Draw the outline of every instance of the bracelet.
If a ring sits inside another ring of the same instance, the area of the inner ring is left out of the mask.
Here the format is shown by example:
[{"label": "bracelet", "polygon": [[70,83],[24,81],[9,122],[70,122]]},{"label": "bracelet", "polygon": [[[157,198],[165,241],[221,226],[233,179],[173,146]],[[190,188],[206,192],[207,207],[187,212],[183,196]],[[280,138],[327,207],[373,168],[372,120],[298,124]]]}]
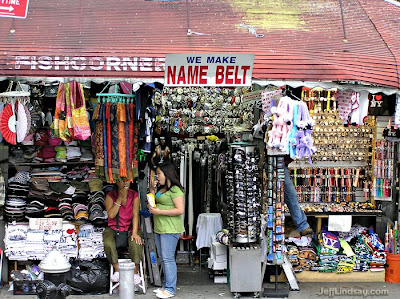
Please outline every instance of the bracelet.
[{"label": "bracelet", "polygon": [[119,204],[116,202],[113,203],[119,207],[121,207],[121,204]]}]

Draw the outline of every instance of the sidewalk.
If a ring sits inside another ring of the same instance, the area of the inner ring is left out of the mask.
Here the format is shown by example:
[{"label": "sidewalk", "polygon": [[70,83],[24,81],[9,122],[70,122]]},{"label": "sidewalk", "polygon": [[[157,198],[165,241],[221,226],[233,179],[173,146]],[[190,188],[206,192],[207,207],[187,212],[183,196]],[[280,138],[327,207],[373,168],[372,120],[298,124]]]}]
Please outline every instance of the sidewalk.
[{"label": "sidewalk", "polygon": [[[316,298],[341,298],[345,299],[356,298],[400,298],[400,284],[377,283],[299,283],[300,291],[292,291],[288,294],[290,299],[300,299],[305,298],[309,299]],[[186,299],[209,298],[233,298],[233,294],[230,292],[227,284],[214,284],[212,280],[208,278],[208,272],[203,269],[201,272],[186,268],[182,269],[180,266],[178,275],[177,296],[174,298]],[[12,292],[8,292],[8,286],[5,286],[0,292],[0,299],[37,299],[35,295],[24,295],[13,296]],[[72,295],[66,298],[71,299],[114,299],[119,298],[118,293],[111,296],[107,294],[99,295],[82,295],[80,296]],[[136,293],[134,298],[139,299],[157,298],[152,291],[156,288],[150,285],[146,294]],[[254,293],[243,293],[241,298],[252,298]],[[349,295],[345,296],[335,295],[336,290],[336,294],[353,292],[353,295]],[[381,293],[381,296],[371,296],[370,293]],[[354,294],[360,290],[364,293],[360,295]],[[337,274],[340,275],[347,275],[345,274]],[[319,295],[323,293],[326,295]]]}]

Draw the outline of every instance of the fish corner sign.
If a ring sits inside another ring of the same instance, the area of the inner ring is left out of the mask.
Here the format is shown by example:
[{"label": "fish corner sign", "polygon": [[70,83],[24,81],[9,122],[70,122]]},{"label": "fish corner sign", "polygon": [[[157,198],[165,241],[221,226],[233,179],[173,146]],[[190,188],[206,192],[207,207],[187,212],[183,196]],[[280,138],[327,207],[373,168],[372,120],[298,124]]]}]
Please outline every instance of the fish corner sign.
[{"label": "fish corner sign", "polygon": [[21,18],[26,18],[28,12],[29,0],[0,0],[0,17]]}]

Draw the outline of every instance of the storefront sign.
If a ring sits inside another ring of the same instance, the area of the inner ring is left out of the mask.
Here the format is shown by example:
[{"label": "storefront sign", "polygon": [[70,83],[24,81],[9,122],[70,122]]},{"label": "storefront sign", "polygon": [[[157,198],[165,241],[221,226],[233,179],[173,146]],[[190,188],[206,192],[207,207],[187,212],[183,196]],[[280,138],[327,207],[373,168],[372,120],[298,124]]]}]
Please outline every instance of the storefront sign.
[{"label": "storefront sign", "polygon": [[28,10],[29,2],[29,0],[0,0],[0,17],[22,18],[26,18]]},{"label": "storefront sign", "polygon": [[139,71],[143,72],[164,71],[164,64],[165,58],[157,57],[118,57],[114,56],[108,57],[95,57],[73,56],[50,56],[45,55],[41,56],[15,56],[13,63],[15,70],[25,69],[32,70],[61,71],[110,71],[125,72]]},{"label": "storefront sign", "polygon": [[29,228],[35,230],[51,230],[62,229],[63,226],[61,218],[30,218],[29,221]]},{"label": "storefront sign", "polygon": [[254,54],[226,54],[220,53],[218,54],[167,54],[165,64],[165,77],[164,84],[167,86],[250,86],[251,82],[254,58]]}]

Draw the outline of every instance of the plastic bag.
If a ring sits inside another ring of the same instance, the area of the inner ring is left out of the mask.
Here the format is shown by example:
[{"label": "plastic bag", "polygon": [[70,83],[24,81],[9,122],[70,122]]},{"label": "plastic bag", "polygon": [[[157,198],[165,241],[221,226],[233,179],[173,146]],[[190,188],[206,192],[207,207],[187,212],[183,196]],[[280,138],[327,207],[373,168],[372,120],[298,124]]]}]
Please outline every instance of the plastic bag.
[{"label": "plastic bag", "polygon": [[66,280],[67,284],[73,288],[75,292],[78,291],[79,293],[102,294],[108,293],[109,281],[109,265],[107,261],[94,260],[90,261],[76,261],[72,266],[70,271],[67,275]]}]

